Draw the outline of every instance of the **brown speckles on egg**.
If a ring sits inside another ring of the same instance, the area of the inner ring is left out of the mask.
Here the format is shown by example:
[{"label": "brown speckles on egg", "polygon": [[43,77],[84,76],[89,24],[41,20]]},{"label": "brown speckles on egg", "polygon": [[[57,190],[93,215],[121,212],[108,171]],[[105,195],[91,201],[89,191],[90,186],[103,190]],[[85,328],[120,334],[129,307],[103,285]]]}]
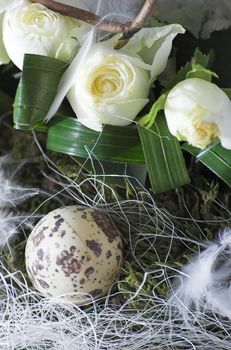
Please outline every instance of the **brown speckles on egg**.
[{"label": "brown speckles on egg", "polygon": [[62,270],[65,274],[65,276],[69,277],[70,275],[75,273],[79,273],[81,269],[81,261],[78,261],[74,256],[73,252],[70,252],[70,254],[67,250],[63,250],[59,256],[57,256],[56,263],[59,267],[60,265]]},{"label": "brown speckles on egg", "polygon": [[32,266],[32,272],[35,277],[40,271],[44,269],[44,266],[39,263],[36,261],[35,261]]},{"label": "brown speckles on egg", "polygon": [[88,219],[87,218],[87,216],[86,212],[84,212],[81,214],[81,218],[84,220]]},{"label": "brown speckles on egg", "polygon": [[40,284],[42,288],[47,289],[51,288],[50,287],[50,285],[45,281],[41,279],[39,279],[37,280],[39,284]]},{"label": "brown speckles on egg", "polygon": [[65,236],[66,232],[65,230],[62,230],[60,236],[62,238]]},{"label": "brown speckles on egg", "polygon": [[118,266],[119,265],[121,261],[121,255],[117,255],[116,258]]},{"label": "brown speckles on egg", "polygon": [[57,220],[63,217],[59,214],[57,214],[53,216],[55,220]]},{"label": "brown speckles on egg", "polygon": [[95,256],[99,257],[101,255],[102,251],[101,245],[96,241],[94,240],[86,240],[86,244],[89,249],[95,254]]},{"label": "brown speckles on egg", "polygon": [[106,258],[109,259],[112,255],[112,254],[111,250],[108,250],[106,254]]},{"label": "brown speckles on egg", "polygon": [[119,235],[118,231],[115,228],[112,223],[106,215],[98,211],[94,210],[91,214],[98,227],[102,230],[107,237],[109,242],[112,243]]},{"label": "brown speckles on egg", "polygon": [[92,267],[87,268],[84,273],[87,278],[89,279],[91,274],[93,274],[95,270],[94,267],[90,266]]},{"label": "brown speckles on egg", "polygon": [[64,219],[65,218],[61,217],[61,215],[55,215],[54,218],[55,219],[54,226],[51,230],[50,235],[49,233],[49,237],[53,237],[54,234],[58,232],[61,225],[64,221]]},{"label": "brown speckles on egg", "polygon": [[[71,246],[70,249],[70,251],[73,255],[75,253],[77,248],[75,246]],[[83,256],[82,258],[84,258]]]},{"label": "brown speckles on egg", "polygon": [[41,249],[38,249],[37,254],[39,260],[43,261],[44,255],[44,251],[41,247]]},{"label": "brown speckles on egg", "polygon": [[46,227],[45,227],[39,231],[35,236],[34,235],[32,239],[33,241],[34,247],[37,247],[42,241],[45,237],[44,235],[44,231],[48,228]]}]

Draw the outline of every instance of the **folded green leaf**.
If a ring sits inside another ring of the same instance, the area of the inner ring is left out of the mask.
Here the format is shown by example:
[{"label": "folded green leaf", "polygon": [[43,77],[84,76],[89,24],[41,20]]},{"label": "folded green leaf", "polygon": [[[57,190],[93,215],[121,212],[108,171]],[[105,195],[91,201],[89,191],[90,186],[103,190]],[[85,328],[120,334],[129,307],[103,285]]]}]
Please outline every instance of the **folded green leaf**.
[{"label": "folded green leaf", "polygon": [[218,78],[217,74],[214,72],[210,70],[203,67],[202,65],[198,64],[192,64],[192,69],[187,73],[186,78],[197,78],[205,80],[211,82],[213,77]]},{"label": "folded green leaf", "polygon": [[217,144],[205,150],[201,151],[201,150],[190,145],[186,143],[182,146],[183,149],[187,151],[194,156],[203,164],[219,177],[229,186],[231,187],[231,150],[224,149],[220,144]]},{"label": "folded green leaf", "polygon": [[157,193],[166,191],[177,188],[190,182],[185,164],[185,163],[180,145],[177,139],[173,136],[169,132],[165,118],[163,114],[159,114],[156,121],[150,129],[146,129],[140,126],[139,127],[139,132],[149,176],[153,191]]},{"label": "folded green leaf", "polygon": [[77,121],[77,119],[68,117],[55,117],[51,123],[48,130],[47,148],[50,150],[76,156],[78,157],[87,158],[91,155],[91,157],[101,160],[107,160],[112,162],[127,163],[145,163],[142,147],[140,141],[138,132],[136,128],[129,126],[130,127],[105,126],[102,133],[94,131],[84,126]]},{"label": "folded green leaf", "polygon": [[164,109],[166,98],[167,97],[166,94],[163,94],[156,100],[151,108],[149,113],[142,117],[140,119],[138,122],[140,126],[146,126],[146,128],[150,128],[153,124],[154,123],[156,118],[159,111]]},{"label": "folded green leaf", "polygon": [[44,56],[25,54],[22,76],[18,86],[14,103],[14,112],[13,119],[14,117],[15,128],[22,129],[32,129],[39,123],[43,121],[46,115],[49,110],[57,91],[58,84],[63,73],[66,68],[66,64],[56,59]]}]

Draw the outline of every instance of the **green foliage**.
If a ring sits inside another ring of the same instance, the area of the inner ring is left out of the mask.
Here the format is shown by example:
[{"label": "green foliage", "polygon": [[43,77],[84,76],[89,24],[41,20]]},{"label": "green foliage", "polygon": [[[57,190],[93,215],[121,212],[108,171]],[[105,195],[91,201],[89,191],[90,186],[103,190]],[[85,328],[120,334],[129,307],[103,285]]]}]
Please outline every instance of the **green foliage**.
[{"label": "green foliage", "polygon": [[219,144],[212,145],[206,149],[202,151],[190,145],[184,143],[183,148],[184,149],[194,156],[203,164],[224,181],[227,185],[231,187],[231,151],[224,148]]},{"label": "green foliage", "polygon": [[196,48],[196,49],[190,63],[202,66],[205,68],[210,68],[214,59],[214,54],[212,50],[207,54],[205,54],[198,48]]},{"label": "green foliage", "polygon": [[146,129],[140,126],[139,128],[139,132],[143,148],[144,154],[152,189],[155,193],[167,191],[184,185],[190,182],[179,142],[169,131],[167,125],[164,115],[160,114],[153,125],[150,129]]},{"label": "green foliage", "polygon": [[147,128],[150,128],[153,124],[155,121],[159,111],[164,109],[166,98],[167,97],[166,94],[162,94],[154,103],[149,112],[149,113],[140,118],[138,122],[139,125],[144,126]]},{"label": "green foliage", "polygon": [[15,128],[20,129],[32,129],[44,120],[49,110],[57,91],[57,89],[60,79],[66,68],[66,65],[61,61],[49,57],[29,54],[26,54],[24,59],[23,72],[17,90],[14,103],[14,118]]},{"label": "green foliage", "polygon": [[209,70],[213,61],[213,53],[211,50],[208,54],[204,54],[197,48],[195,51],[193,56],[190,61],[180,68],[172,80],[169,84],[166,89],[168,91],[172,89],[176,84],[185,79],[193,76],[207,80],[214,76],[217,77],[216,73],[213,72]]},{"label": "green foliage", "polygon": [[188,73],[187,72],[186,79],[191,78],[197,78],[205,80],[211,82],[213,77],[218,78],[217,74],[216,73],[211,71],[211,70],[205,68],[199,64],[192,64],[192,68]]},{"label": "green foliage", "polygon": [[50,125],[48,130],[47,149],[87,159],[91,152],[93,158],[115,162],[124,163],[144,163],[144,157],[138,133],[135,127],[119,127],[106,125],[102,133],[97,132],[85,127],[74,118],[66,117],[59,117],[54,119]]}]

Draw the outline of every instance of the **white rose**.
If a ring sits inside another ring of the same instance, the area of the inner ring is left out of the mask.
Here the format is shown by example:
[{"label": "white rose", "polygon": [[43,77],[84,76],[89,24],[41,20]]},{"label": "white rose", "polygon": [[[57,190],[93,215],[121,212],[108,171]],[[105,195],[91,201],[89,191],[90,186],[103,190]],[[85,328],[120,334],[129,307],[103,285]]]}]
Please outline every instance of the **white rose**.
[{"label": "white rose", "polygon": [[0,0],[0,65],[2,64],[6,64],[10,62],[10,59],[6,51],[5,46],[3,42],[2,27],[3,22],[4,14],[5,11],[13,8],[18,6],[23,3],[24,0],[7,0],[9,1],[4,0]]},{"label": "white rose", "polygon": [[102,131],[102,124],[107,124],[123,126],[131,123],[137,115],[148,102],[148,96],[150,87],[156,76],[162,72],[167,64],[167,60],[171,50],[173,38],[179,33],[183,33],[184,29],[179,25],[170,25],[165,27],[155,28],[146,28],[141,30],[130,39],[129,43],[119,50],[114,50],[114,45],[118,39],[118,35],[105,42],[98,43],[92,46],[85,59],[78,68],[78,72],[76,82],[70,90],[67,96],[70,103],[77,116],[78,120],[84,125],[94,130],[98,131]]},{"label": "white rose", "polygon": [[218,87],[214,84],[204,80],[196,78],[192,78],[179,82],[168,94],[165,106],[165,113],[169,131],[181,141],[185,141],[194,146],[203,149],[209,145],[215,138],[219,138],[223,147],[231,150],[231,103],[227,95]]},{"label": "white rose", "polygon": [[85,33],[89,30],[89,26],[78,20],[65,16],[59,14],[48,9],[43,5],[36,3],[31,3],[26,0],[24,0],[22,5],[12,9],[7,10],[4,15],[3,25],[2,29],[3,35],[3,42],[8,55],[15,65],[21,69],[23,65],[23,58],[25,53],[35,54],[53,57],[68,63],[75,55],[79,47]]},{"label": "white rose", "polygon": [[25,1],[23,0],[0,0],[0,13],[1,13],[9,9],[14,8],[20,5]]}]

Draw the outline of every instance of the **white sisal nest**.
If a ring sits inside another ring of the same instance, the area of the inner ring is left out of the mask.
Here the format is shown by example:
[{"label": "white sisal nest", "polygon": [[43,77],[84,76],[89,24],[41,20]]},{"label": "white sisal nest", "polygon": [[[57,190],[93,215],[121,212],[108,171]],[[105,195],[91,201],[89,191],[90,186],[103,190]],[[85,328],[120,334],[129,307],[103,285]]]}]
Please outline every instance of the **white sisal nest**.
[{"label": "white sisal nest", "polygon": [[[76,203],[104,209],[111,215],[118,217],[127,228],[127,246],[143,273],[142,281],[133,292],[129,292],[127,300],[119,303],[114,300],[123,300],[124,294],[117,292],[116,285],[125,283],[119,278],[106,297],[81,308],[72,303],[57,299],[43,298],[36,291],[29,288],[22,272],[9,272],[1,263],[0,270],[0,349],[9,350],[45,350],[61,350],[65,349],[82,350],[106,350],[201,349],[230,349],[231,324],[229,319],[224,317],[223,308],[219,308],[219,302],[224,299],[221,289],[223,284],[226,301],[225,307],[231,311],[227,283],[222,284],[230,276],[229,262],[224,259],[217,260],[218,256],[223,257],[223,252],[227,256],[230,245],[230,237],[226,232],[220,242],[212,244],[190,265],[182,271],[173,271],[168,265],[168,258],[175,240],[179,240],[191,251],[191,245],[198,243],[198,250],[203,250],[205,245],[191,240],[182,232],[175,228],[169,215],[159,209],[150,193],[137,183],[142,190],[142,199],[138,194],[131,200],[120,200],[111,188],[104,183],[105,177],[114,175],[104,175],[102,166],[102,176],[94,175],[90,178],[80,181],[74,181],[59,173],[55,165],[44,153],[38,144],[49,169],[49,179],[60,185],[60,191],[48,196],[44,203],[52,197],[69,197]],[[170,298],[161,298],[154,288],[148,295],[142,290],[147,278],[152,278],[168,285],[170,289],[174,275],[183,280],[179,288],[173,286],[174,291]],[[143,262],[138,249],[144,242],[148,248],[144,253],[153,257],[146,266]],[[155,244],[158,239],[163,240],[166,252],[164,260],[155,249]],[[82,190],[87,181],[96,194],[91,197]],[[113,201],[107,203],[105,195],[109,190],[114,194]],[[134,181],[131,177],[124,175],[135,193]],[[135,302],[144,306],[136,309],[131,305]],[[211,307],[211,300],[216,300],[215,308]],[[94,159],[94,154],[89,153],[89,160]],[[195,294],[199,302],[197,306],[194,300]],[[12,184],[8,183],[10,189],[16,187]],[[33,219],[34,214],[26,219]],[[203,270],[198,269],[202,264]],[[35,193],[32,188],[31,195]],[[192,276],[190,283],[188,277]],[[4,182],[4,170],[2,174]],[[207,303],[208,307],[202,307]],[[231,316],[231,312],[225,315]],[[23,189],[19,187],[23,194]],[[12,218],[4,215],[8,219]]]}]

